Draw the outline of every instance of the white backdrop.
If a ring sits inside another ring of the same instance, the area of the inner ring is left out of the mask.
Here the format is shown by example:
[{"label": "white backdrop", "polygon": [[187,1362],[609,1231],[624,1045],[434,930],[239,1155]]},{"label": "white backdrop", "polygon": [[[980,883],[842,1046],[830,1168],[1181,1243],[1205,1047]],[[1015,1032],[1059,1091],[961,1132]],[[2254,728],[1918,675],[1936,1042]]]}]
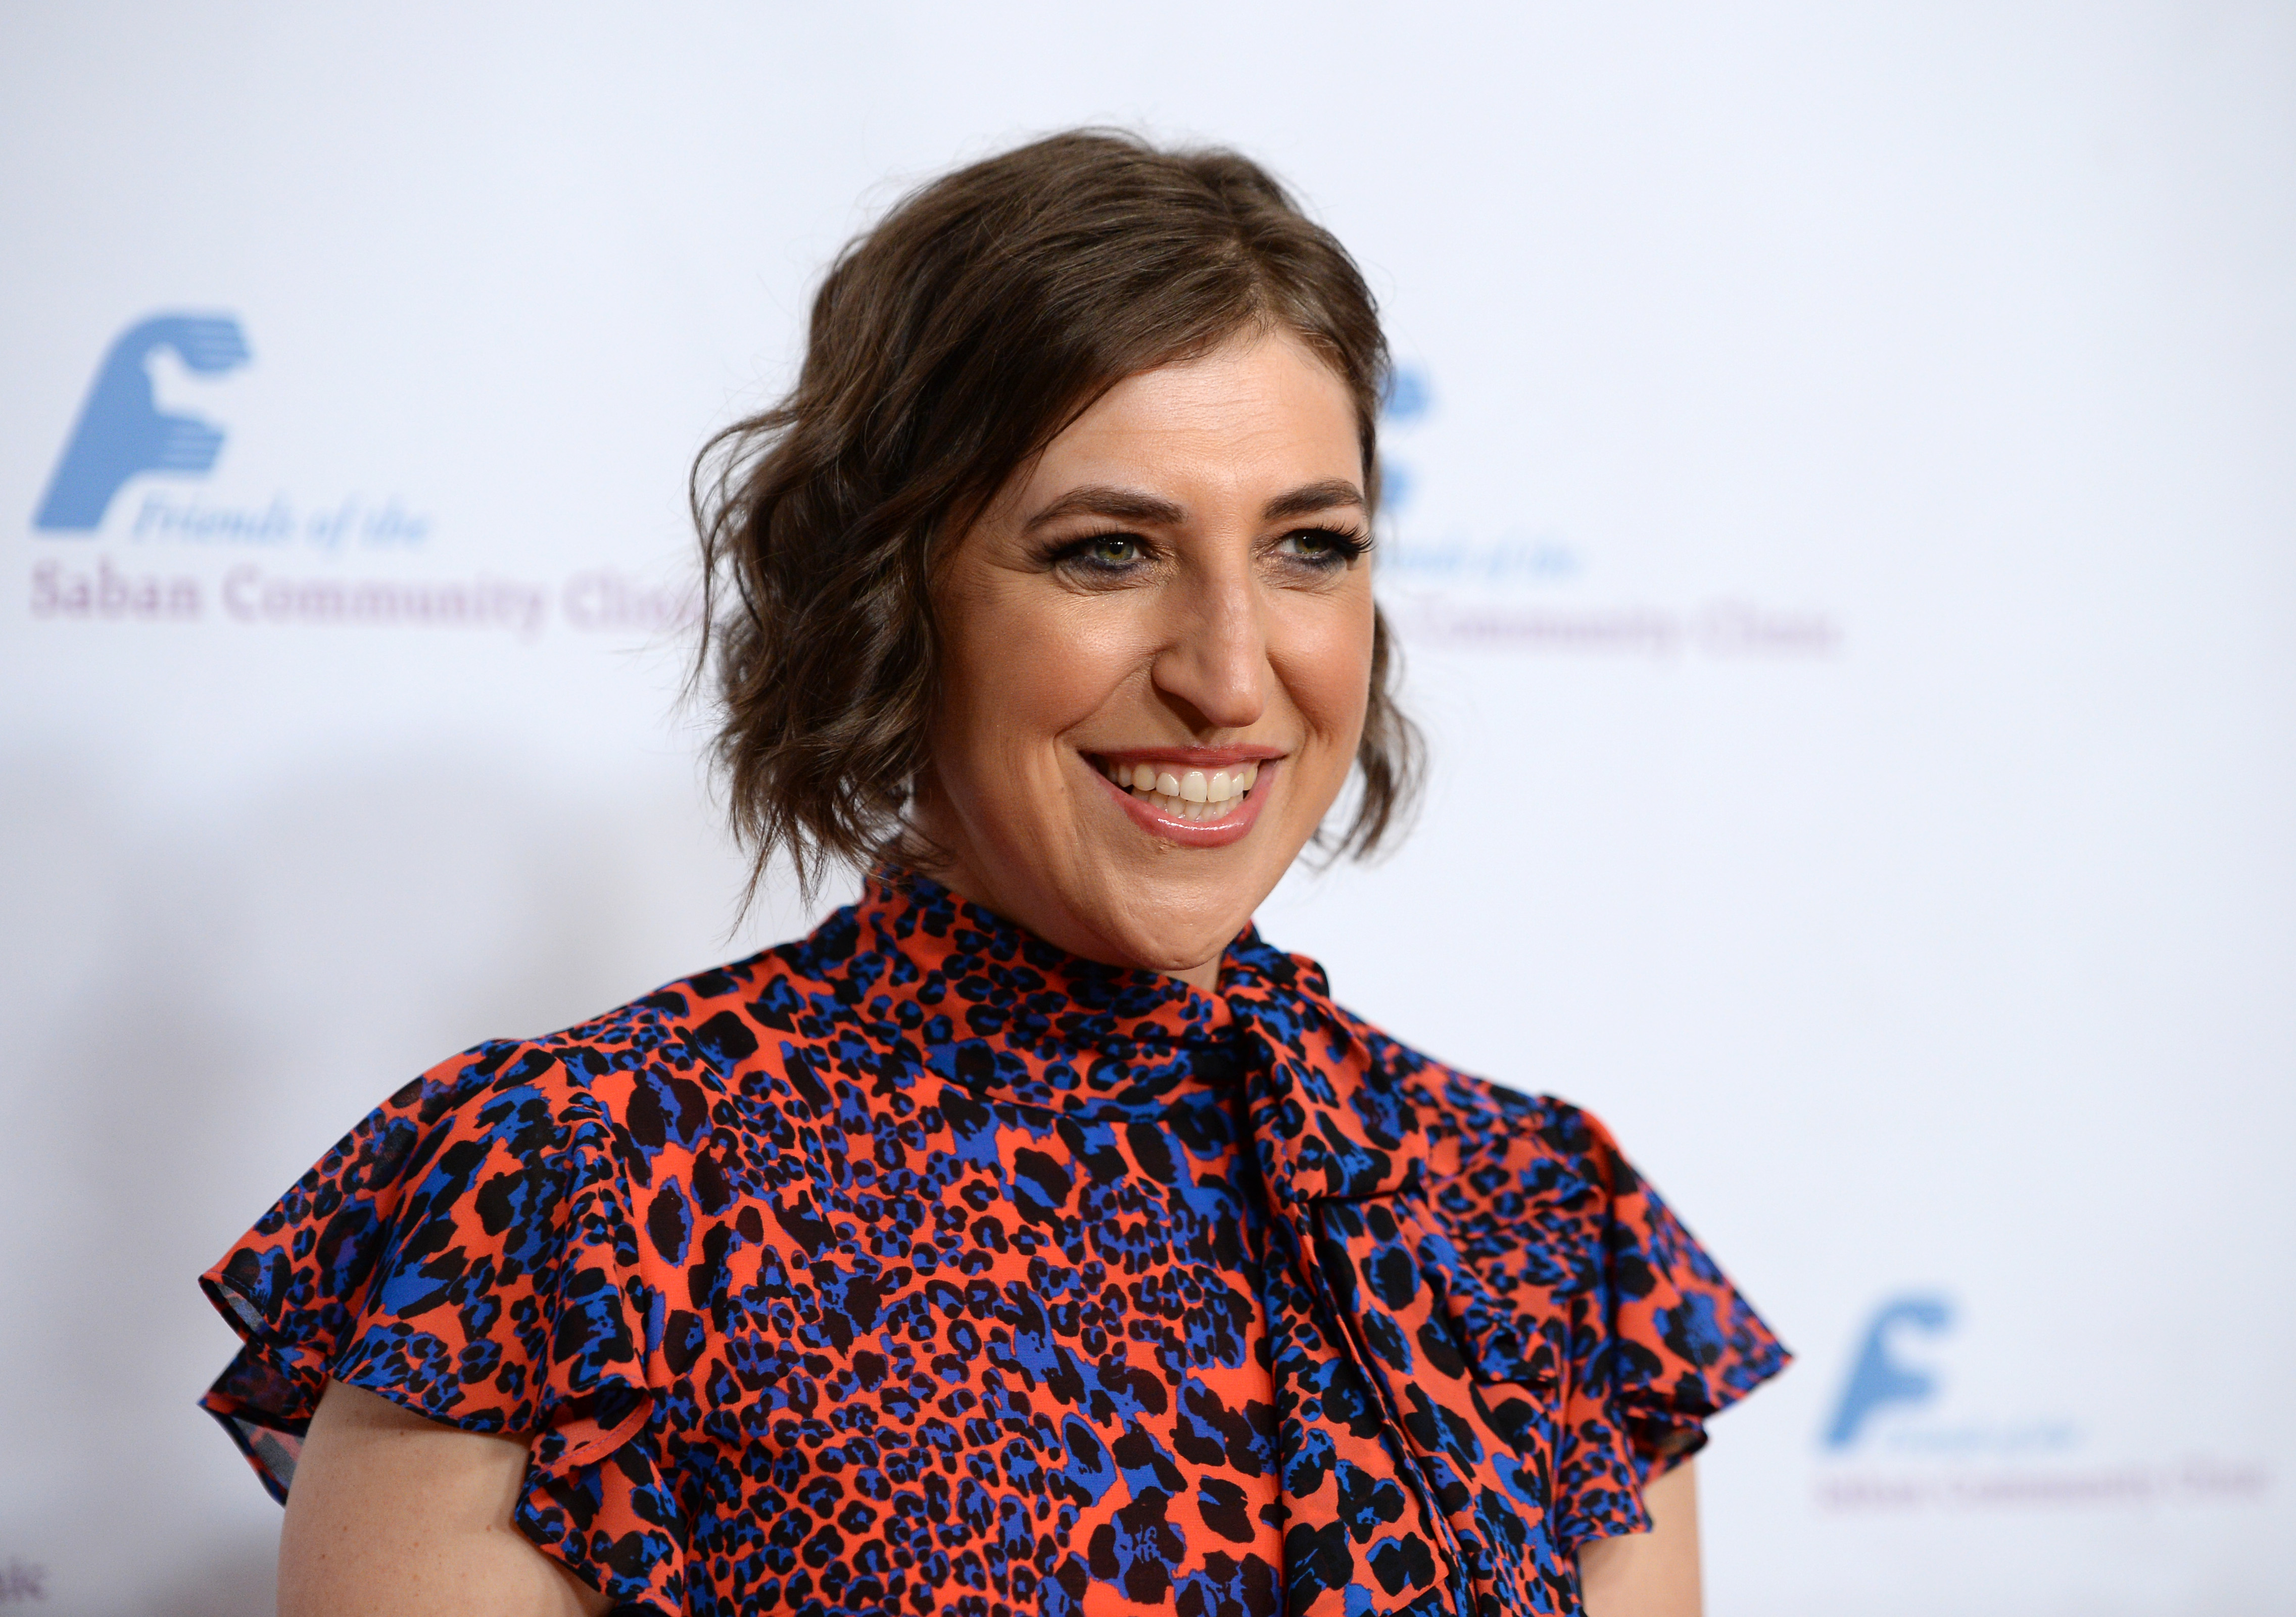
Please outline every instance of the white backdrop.
[{"label": "white backdrop", "polygon": [[1435,1054],[1599,1111],[1802,1356],[1785,1379],[1720,1422],[1702,1470],[1715,1613],[2249,1613],[2291,1610],[2296,944],[2296,13],[2283,4],[1052,7],[981,5],[359,8],[19,4],[0,16],[0,517],[5,904],[0,1606],[173,1617],[266,1611],[278,1513],[192,1401],[233,1347],[193,1278],[354,1119],[420,1067],[480,1038],[554,1028],[809,921],[786,890],[730,935],[737,875],[676,695],[685,467],[701,437],[786,377],[812,277],[841,241],[914,180],[1039,131],[1089,119],[1241,144],[1286,174],[1368,266],[1407,369],[1387,434],[1398,493],[1383,568],[1438,768],[1418,835],[1389,863],[1289,882],[1261,919],[1278,942],[1323,956],[1344,999]]}]

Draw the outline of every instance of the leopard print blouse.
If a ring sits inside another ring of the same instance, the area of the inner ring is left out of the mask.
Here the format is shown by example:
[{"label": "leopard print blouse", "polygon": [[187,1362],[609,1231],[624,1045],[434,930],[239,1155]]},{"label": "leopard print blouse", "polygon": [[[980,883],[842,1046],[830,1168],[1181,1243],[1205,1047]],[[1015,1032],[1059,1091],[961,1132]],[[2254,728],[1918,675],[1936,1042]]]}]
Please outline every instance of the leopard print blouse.
[{"label": "leopard print blouse", "polygon": [[1072,958],[919,877],[886,869],[808,938],[677,983],[564,1033],[478,1047],[410,1082],[335,1146],[201,1281],[245,1346],[203,1401],[283,1500],[307,1423],[329,1376],[455,1426],[532,1441],[517,1526],[580,1579],[633,1607],[661,1613],[1114,1613],[1170,1606],[1184,1617],[1577,1613],[1576,1548],[1646,1526],[1644,1484],[1705,1440],[1702,1421],[1784,1367],[1784,1349],[1590,1116],[1554,1099],[1520,1096],[1423,1058],[1333,1004],[1320,968],[1244,934],[1225,957],[1219,992]]}]

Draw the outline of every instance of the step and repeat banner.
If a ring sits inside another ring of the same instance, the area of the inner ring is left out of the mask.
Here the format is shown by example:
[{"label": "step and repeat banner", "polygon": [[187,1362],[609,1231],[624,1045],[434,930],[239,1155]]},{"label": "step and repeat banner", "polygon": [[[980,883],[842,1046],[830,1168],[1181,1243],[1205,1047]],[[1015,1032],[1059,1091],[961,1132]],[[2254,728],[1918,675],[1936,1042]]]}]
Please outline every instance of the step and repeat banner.
[{"label": "step and repeat banner", "polygon": [[1366,265],[1402,360],[1383,431],[1391,494],[1379,567],[1436,765],[1415,835],[1385,863],[1295,876],[1261,916],[1272,937],[1325,960],[1343,999],[1450,1061],[1596,1110],[1800,1354],[1784,1380],[1719,1421],[1699,1469],[1715,1613],[2252,1613],[2296,1608],[2296,12],[2275,4],[1951,7],[1195,4],[1100,10],[988,5],[311,8],[18,5],[0,20],[0,610],[5,1294],[0,1322],[0,1608],[179,1617],[268,1611],[279,1512],[193,1401],[234,1349],[193,1278],[357,1117],[424,1066],[484,1037],[548,1031],[811,923],[785,882],[746,913],[701,752],[707,715],[680,702],[693,588],[683,479],[702,438],[789,378],[813,281],[841,241],[920,178],[1042,131],[1089,121],[1242,146],[1283,173]]}]

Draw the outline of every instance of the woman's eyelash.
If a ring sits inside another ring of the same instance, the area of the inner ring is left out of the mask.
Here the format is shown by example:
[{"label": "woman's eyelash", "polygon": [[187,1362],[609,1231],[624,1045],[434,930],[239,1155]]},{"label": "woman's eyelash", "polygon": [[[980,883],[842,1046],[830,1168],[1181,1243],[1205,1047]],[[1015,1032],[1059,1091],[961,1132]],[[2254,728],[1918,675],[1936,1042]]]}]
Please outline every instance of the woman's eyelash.
[{"label": "woman's eyelash", "polygon": [[[1081,560],[1093,561],[1091,552],[1098,547],[1119,541],[1128,542],[1138,547],[1144,554],[1149,549],[1148,542],[1139,535],[1121,530],[1110,530],[1082,535],[1067,540],[1057,541],[1046,548],[1042,559],[1050,566]],[[1119,565],[1102,562],[1102,566]]]},{"label": "woman's eyelash", "polygon": [[[1105,569],[1121,568],[1136,563],[1111,562],[1095,556],[1095,550],[1119,542],[1137,547],[1139,560],[1148,559],[1154,547],[1141,535],[1123,530],[1110,530],[1078,535],[1051,543],[1040,558],[1046,566],[1060,566],[1078,562]],[[1321,546],[1321,556],[1351,564],[1371,551],[1373,541],[1368,535],[1334,527],[1316,526],[1288,530],[1275,542],[1279,544],[1297,541],[1312,541]]]},{"label": "woman's eyelash", "polygon": [[1283,539],[1313,539],[1325,542],[1332,550],[1350,561],[1359,559],[1371,550],[1372,541],[1369,535],[1341,528],[1327,527],[1312,527],[1290,531],[1283,535]]},{"label": "woman's eyelash", "polygon": [[[1103,545],[1119,539],[1144,550],[1152,547],[1142,536],[1113,527],[1109,533],[1081,533],[1071,540],[1058,540],[1045,550],[1045,559],[1054,563],[1090,555]],[[1372,549],[1369,533],[1353,533],[1346,528],[1292,528],[1279,540],[1318,540],[1351,561]]]}]

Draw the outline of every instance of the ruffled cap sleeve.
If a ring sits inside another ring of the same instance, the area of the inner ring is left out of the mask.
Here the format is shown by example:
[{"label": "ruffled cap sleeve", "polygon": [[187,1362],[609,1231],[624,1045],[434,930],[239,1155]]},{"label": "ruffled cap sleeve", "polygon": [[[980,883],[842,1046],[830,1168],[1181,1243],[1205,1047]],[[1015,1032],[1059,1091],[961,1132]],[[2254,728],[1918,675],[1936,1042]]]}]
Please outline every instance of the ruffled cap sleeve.
[{"label": "ruffled cap sleeve", "polygon": [[1556,1469],[1557,1537],[1568,1546],[1649,1528],[1642,1487],[1705,1445],[1707,1420],[1782,1370],[1792,1357],[1722,1270],[1619,1149],[1609,1131],[1589,1115],[1554,1102],[1555,1116],[1544,1135],[1562,1150],[1596,1238],[1570,1311],[1569,1367]]},{"label": "ruffled cap sleeve", "polygon": [[328,1378],[361,1387],[432,1421],[531,1443],[532,1459],[514,1520],[526,1535],[585,1581],[621,1600],[682,1610],[681,1539],[672,1491],[661,1483],[647,1323],[662,1311],[643,1273],[611,1122],[562,1051],[496,1043],[447,1061],[390,1098],[321,1160],[201,1280],[209,1298],[242,1335],[244,1346],[201,1401],[235,1439],[274,1497],[285,1500],[308,1425]]}]

